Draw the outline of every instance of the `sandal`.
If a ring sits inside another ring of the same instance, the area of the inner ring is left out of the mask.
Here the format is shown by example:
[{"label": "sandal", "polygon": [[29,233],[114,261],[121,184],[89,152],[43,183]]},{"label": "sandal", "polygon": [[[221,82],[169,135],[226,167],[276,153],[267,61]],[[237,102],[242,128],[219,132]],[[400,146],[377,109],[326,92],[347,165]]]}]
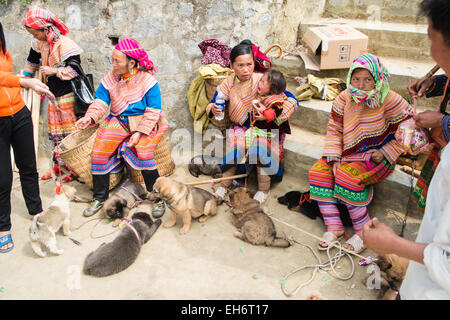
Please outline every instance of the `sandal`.
[{"label": "sandal", "polygon": [[48,180],[52,178],[52,176],[51,171],[49,171],[46,173],[42,176],[41,175],[41,180]]},{"label": "sandal", "polygon": [[322,236],[322,241],[318,243],[318,250],[323,251],[328,249],[328,244],[326,247],[320,246],[321,242],[331,243],[337,241],[338,241],[343,237],[345,233],[339,236],[337,236],[333,233],[329,231],[326,231]]},{"label": "sandal", "polygon": [[7,235],[0,237],[0,247],[4,246],[10,243],[12,244],[12,246],[8,248],[4,249],[0,249],[0,253],[6,253],[10,251],[14,248],[14,244],[12,240],[11,234],[7,234]]},{"label": "sandal", "polygon": [[354,250],[345,249],[347,250],[355,253],[358,254],[367,248],[364,245],[363,241],[359,236],[358,234],[354,234],[351,238],[346,241],[344,245],[347,244],[351,245],[354,249]]}]

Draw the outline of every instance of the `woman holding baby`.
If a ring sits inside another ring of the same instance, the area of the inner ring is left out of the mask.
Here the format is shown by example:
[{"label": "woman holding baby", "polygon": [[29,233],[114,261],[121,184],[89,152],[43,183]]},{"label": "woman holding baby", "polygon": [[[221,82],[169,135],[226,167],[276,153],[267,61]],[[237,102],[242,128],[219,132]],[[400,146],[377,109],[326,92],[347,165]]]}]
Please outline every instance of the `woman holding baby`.
[{"label": "woman holding baby", "polygon": [[[262,203],[266,200],[271,182],[281,181],[283,174],[284,153],[283,146],[285,135],[290,133],[288,119],[299,103],[293,95],[286,91],[286,83],[282,74],[277,71],[263,74],[259,65],[255,60],[256,48],[249,40],[244,40],[232,49],[230,56],[230,67],[234,70],[234,74],[228,77],[218,86],[217,90],[222,92],[225,98],[226,104],[225,113],[227,111],[232,125],[227,129],[228,139],[227,151],[222,164],[223,177],[231,176],[240,171],[249,171],[256,165],[258,181],[258,190],[254,198]],[[220,115],[222,111],[215,103],[217,92],[206,110],[210,117]],[[226,188],[231,185],[232,179],[224,182],[216,191],[216,195],[222,198],[226,195]]]}]

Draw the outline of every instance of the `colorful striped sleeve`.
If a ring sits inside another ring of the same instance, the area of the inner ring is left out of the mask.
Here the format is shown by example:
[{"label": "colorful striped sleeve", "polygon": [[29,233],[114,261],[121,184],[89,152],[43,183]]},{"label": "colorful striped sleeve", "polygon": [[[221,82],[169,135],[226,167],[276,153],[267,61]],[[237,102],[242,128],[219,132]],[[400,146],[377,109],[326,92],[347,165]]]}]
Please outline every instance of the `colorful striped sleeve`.
[{"label": "colorful striped sleeve", "polygon": [[289,117],[293,114],[296,109],[298,105],[297,99],[289,97],[284,103],[283,106],[281,114],[275,119],[275,122],[278,126],[289,119]]},{"label": "colorful striped sleeve", "polygon": [[146,94],[144,98],[146,105],[147,106],[145,110],[144,115],[141,120],[136,129],[136,131],[140,132],[146,135],[150,134],[158,121],[159,121],[161,113],[161,94],[159,86],[157,82]]},{"label": "colorful striped sleeve", "polygon": [[335,99],[333,103],[329,121],[328,123],[324,149],[323,156],[337,161],[341,158],[343,146],[343,121],[344,109],[347,102],[344,95],[346,91],[344,91]]},{"label": "colorful striped sleeve", "polygon": [[401,145],[394,139],[387,143],[382,147],[381,147],[380,151],[383,155],[391,164],[395,164],[396,161],[401,154],[405,151]]},{"label": "colorful striped sleeve", "polygon": [[109,91],[105,89],[105,87],[101,83],[95,93],[95,98],[93,102],[89,107],[87,111],[85,116],[87,116],[91,118],[94,122],[94,123],[98,123],[98,122],[108,111],[111,99],[110,98]]}]

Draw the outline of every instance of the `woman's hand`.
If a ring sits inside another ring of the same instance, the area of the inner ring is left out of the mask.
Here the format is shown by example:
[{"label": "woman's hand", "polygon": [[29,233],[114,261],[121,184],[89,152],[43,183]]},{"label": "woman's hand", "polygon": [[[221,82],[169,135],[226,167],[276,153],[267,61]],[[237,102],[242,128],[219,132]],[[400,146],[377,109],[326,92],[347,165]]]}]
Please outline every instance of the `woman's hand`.
[{"label": "woman's hand", "polygon": [[132,147],[133,147],[139,143],[142,133],[140,132],[135,132],[131,137],[128,142],[127,146],[131,148]]},{"label": "woman's hand", "polygon": [[418,91],[416,87],[419,82],[423,80],[421,79],[417,79],[412,82],[408,87],[408,91],[412,98],[419,98],[423,96],[435,82],[437,77],[433,76],[431,77],[426,79],[422,82]]},{"label": "woman's hand", "polygon": [[211,111],[212,112],[214,116],[220,116],[222,113],[222,111],[220,107],[218,107],[215,103],[211,103],[207,105],[206,111],[208,115]]},{"label": "woman's hand", "polygon": [[80,130],[82,130],[86,128],[93,123],[92,119],[88,116],[85,116],[81,118],[75,123],[75,127]]},{"label": "woman's hand", "polygon": [[445,115],[441,113],[436,111],[427,110],[425,111],[415,115],[413,117],[415,121],[417,126],[424,128],[432,128],[439,127],[442,125],[442,121],[444,116]]},{"label": "woman's hand", "polygon": [[29,88],[41,95],[46,95],[51,97],[54,98],[54,97],[53,93],[49,90],[49,87],[36,78],[21,77],[19,80],[21,87],[25,88]]},{"label": "woman's hand", "polygon": [[42,73],[47,76],[57,75],[55,74],[57,74],[57,70],[58,69],[47,66],[42,66],[39,68]]},{"label": "woman's hand", "polygon": [[366,152],[370,154],[371,154],[371,160],[375,162],[375,163],[379,163],[384,159],[384,155],[378,150],[373,149]]}]

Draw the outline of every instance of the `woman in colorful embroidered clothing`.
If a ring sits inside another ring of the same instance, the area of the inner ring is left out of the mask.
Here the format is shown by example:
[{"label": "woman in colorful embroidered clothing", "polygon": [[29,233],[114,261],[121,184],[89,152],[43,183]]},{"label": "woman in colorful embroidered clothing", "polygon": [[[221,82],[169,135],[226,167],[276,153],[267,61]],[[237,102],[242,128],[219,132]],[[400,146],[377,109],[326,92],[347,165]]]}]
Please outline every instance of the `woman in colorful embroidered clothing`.
[{"label": "woman in colorful embroidered clothing", "polygon": [[14,153],[15,161],[18,168],[23,194],[30,218],[42,212],[42,205],[40,196],[33,135],[33,126],[30,112],[22,99],[20,87],[32,89],[40,94],[52,96],[47,86],[37,79],[20,77],[13,74],[13,63],[11,55],[7,49],[2,24],[0,23],[0,138],[0,165],[2,172],[0,179],[0,253],[5,253],[11,251],[14,245],[11,235],[11,199],[10,199],[13,175],[11,164],[11,146]]},{"label": "woman in colorful embroidered clothing", "polygon": [[311,198],[317,200],[327,228],[322,238],[324,242],[319,242],[319,249],[326,249],[328,243],[343,237],[344,229],[336,204],[338,200],[344,202],[348,208],[352,220],[355,233],[343,246],[348,250],[360,252],[365,248],[360,236],[362,228],[370,219],[367,210],[367,206],[373,198],[373,184],[384,180],[393,172],[396,160],[404,151],[394,138],[398,125],[403,121],[411,117],[412,109],[406,100],[389,88],[389,73],[375,55],[365,54],[355,59],[349,71],[347,81],[347,90],[343,91],[334,101],[328,126],[323,156],[309,171],[310,190]]},{"label": "woman in colorful embroidered clothing", "polygon": [[[254,198],[262,203],[266,200],[271,182],[281,181],[284,171],[284,152],[283,145],[286,132],[272,132],[271,136],[257,136],[246,142],[246,133],[250,127],[254,127],[254,121],[267,121],[266,115],[254,108],[253,100],[260,98],[258,94],[258,84],[264,74],[255,71],[255,53],[252,49],[252,44],[249,40],[245,40],[232,49],[230,56],[231,67],[235,73],[224,80],[217,88],[224,94],[227,104],[227,110],[232,124],[228,131],[228,138],[227,153],[222,163],[223,177],[230,176],[236,174],[237,170],[246,171],[256,164],[258,180],[258,190]],[[287,121],[298,105],[296,98],[288,91],[283,92],[281,112],[277,120],[278,127]],[[206,110],[209,116],[222,114],[220,109],[215,103],[217,92]],[[230,186],[233,180],[227,180],[216,191],[217,195],[222,198],[226,195],[226,187]]]},{"label": "woman in colorful embroidered clothing", "polygon": [[[39,68],[44,76],[44,81],[48,86],[56,98],[49,101],[48,106],[48,125],[49,137],[57,147],[62,139],[75,131],[75,123],[77,119],[74,112],[75,100],[70,81],[78,75],[77,71],[69,65],[72,60],[81,65],[80,55],[83,51],[77,44],[66,35],[69,31],[65,24],[55,15],[49,11],[33,5],[28,12],[25,18],[24,23],[25,28],[33,37],[31,47],[23,73],[26,76],[33,76],[34,72]],[[57,153],[53,157],[54,164],[53,169],[56,175],[60,173],[58,161],[63,168],[69,171]],[[72,181],[76,176],[74,172],[71,172],[71,176],[64,177],[64,182]],[[45,180],[51,178],[50,172],[41,177]]]},{"label": "woman in colorful embroidered clothing", "polygon": [[[110,114],[101,122],[93,148],[92,157],[92,168],[95,203],[84,211],[84,216],[92,216],[102,208],[104,201],[108,198],[110,174],[119,172],[123,167],[125,161],[134,169],[142,172],[147,190],[151,192],[155,181],[159,177],[154,156],[154,150],[168,128],[168,122],[161,112],[161,97],[159,85],[152,73],[156,70],[147,53],[136,40],[129,38],[123,38],[116,46],[112,54],[112,70],[104,76],[95,94],[95,99],[84,116],[76,124],[77,129],[83,129],[100,121],[109,110]],[[155,218],[162,216],[165,210],[164,203],[160,200],[154,204],[152,213]],[[142,116],[136,129],[132,131],[130,127],[129,116]]]}]

